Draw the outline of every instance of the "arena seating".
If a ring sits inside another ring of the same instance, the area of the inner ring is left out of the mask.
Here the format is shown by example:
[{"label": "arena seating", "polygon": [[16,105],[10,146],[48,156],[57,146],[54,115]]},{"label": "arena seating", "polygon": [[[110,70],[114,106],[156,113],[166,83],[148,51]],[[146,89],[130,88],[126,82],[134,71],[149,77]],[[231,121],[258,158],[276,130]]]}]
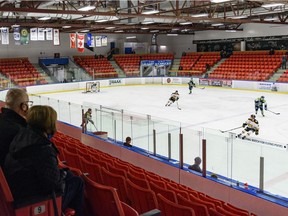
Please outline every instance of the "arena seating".
[{"label": "arena seating", "polygon": [[205,73],[207,69],[206,66],[208,63],[209,67],[213,67],[221,58],[220,57],[220,53],[218,52],[210,52],[204,53],[190,52],[192,53],[187,53],[181,57],[180,64],[179,68],[182,69],[178,71],[178,76],[189,76],[193,75],[200,76],[204,73]]},{"label": "arena seating", "polygon": [[231,56],[210,74],[209,73],[209,78],[227,79],[246,80],[262,81],[267,80],[274,74],[281,65],[281,58],[284,53],[285,55],[285,50],[281,50],[277,51],[276,50],[274,55],[269,55],[269,51],[254,51],[238,52],[234,52],[232,56]]},{"label": "arena seating", "polygon": [[277,81],[278,82],[288,82],[288,70],[286,70],[279,78]]},{"label": "arena seating", "polygon": [[160,53],[156,54],[134,54],[118,55],[114,55],[114,58],[116,62],[122,70],[123,70],[127,77],[132,76],[139,76],[140,70],[140,66],[141,60],[173,60],[174,58],[173,54],[169,53],[165,54],[166,53]]},{"label": "arena seating", "polygon": [[24,86],[35,85],[37,80],[38,81],[42,84],[47,84],[47,82],[31,63],[29,62],[28,58],[10,58],[8,59],[0,59],[0,73],[1,73],[8,78],[16,85],[20,86]]},{"label": "arena seating", "polygon": [[95,57],[93,56],[75,56],[73,57],[75,62],[76,63],[85,70],[87,71],[87,73],[91,75],[94,79],[99,78],[109,78],[118,77],[118,75],[117,73],[109,61],[105,58],[104,57],[95,59]]},{"label": "arena seating", "polygon": [[[132,164],[119,159],[101,151],[85,145],[76,139],[58,132],[53,138],[53,141],[59,149],[62,158],[68,166],[73,165],[84,173],[87,173],[89,180],[84,180],[92,186],[97,188],[92,190],[99,190],[99,188],[107,188],[113,195],[114,199],[118,199],[114,202],[120,203],[117,208],[124,208],[123,203],[129,205],[140,214],[147,211],[157,208],[162,208],[162,211],[173,206],[188,212],[194,212],[187,214],[203,216],[211,214],[216,215],[250,215],[248,211],[236,207],[228,203],[211,197],[195,190],[143,169]],[[89,203],[96,199],[95,194],[91,193],[89,186],[86,196]],[[93,211],[99,212],[103,211],[101,206],[95,205]],[[116,188],[117,196],[112,191],[116,191],[110,188]],[[193,211],[186,210],[191,208]],[[68,150],[70,153],[66,154]],[[224,214],[222,212],[229,212]],[[168,213],[163,215],[169,215]]]}]

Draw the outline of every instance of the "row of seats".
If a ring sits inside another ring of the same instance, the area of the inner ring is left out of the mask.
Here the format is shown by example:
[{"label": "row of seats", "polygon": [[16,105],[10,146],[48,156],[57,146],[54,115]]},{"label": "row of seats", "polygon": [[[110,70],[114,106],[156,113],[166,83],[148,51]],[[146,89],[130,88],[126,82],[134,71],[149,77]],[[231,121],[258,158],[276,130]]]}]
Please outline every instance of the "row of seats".
[{"label": "row of seats", "polygon": [[127,76],[139,76],[140,72],[140,64],[141,60],[172,60],[174,59],[174,55],[170,53],[161,53],[159,54],[138,54],[118,55],[114,55],[114,57],[115,61],[124,72],[126,75]]},{"label": "row of seats", "polygon": [[43,84],[47,84],[47,82],[43,76],[39,73],[29,61],[28,58],[23,58],[15,59],[17,58],[13,58],[9,59],[0,59],[0,73],[1,73],[9,79],[15,84],[19,86],[24,86],[35,85],[36,83],[36,79],[39,83]]},{"label": "row of seats", "polygon": [[[85,181],[90,183],[86,191],[87,201],[94,214],[92,215],[118,215],[113,213],[112,209],[108,204],[113,202],[106,197],[102,198],[97,191],[100,188],[111,187],[116,189],[119,200],[117,201],[123,209],[124,203],[137,211],[140,214],[157,208],[161,210],[163,215],[197,215],[201,216],[222,215],[250,215],[248,211],[237,208],[220,200],[211,197],[165,178],[136,166],[93,148],[85,145],[78,140],[60,133],[58,133],[53,139],[60,152],[60,160],[66,161],[67,165],[78,169],[84,173],[88,173],[88,177],[84,177]],[[112,206],[115,210],[115,199]],[[97,185],[98,189],[94,189]]]},{"label": "row of seats", "polygon": [[96,60],[94,56],[74,56],[74,61],[85,70],[87,71],[87,73],[91,75],[94,79],[97,78],[109,78],[118,77],[118,75],[117,73],[111,64],[107,59],[108,58],[97,58]]},{"label": "row of seats", "polygon": [[286,70],[279,78],[277,81],[280,82],[288,82],[288,70]]}]

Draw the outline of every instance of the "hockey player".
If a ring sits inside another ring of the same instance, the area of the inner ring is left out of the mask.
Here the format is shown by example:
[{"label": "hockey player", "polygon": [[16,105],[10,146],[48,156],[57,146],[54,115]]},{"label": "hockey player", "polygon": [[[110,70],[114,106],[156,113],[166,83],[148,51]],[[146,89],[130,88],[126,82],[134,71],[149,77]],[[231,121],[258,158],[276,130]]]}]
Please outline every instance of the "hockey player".
[{"label": "hockey player", "polygon": [[177,89],[174,93],[172,93],[166,105],[164,106],[169,106],[176,101],[180,100],[179,99],[179,94]]},{"label": "hockey player", "polygon": [[87,125],[89,122],[94,125],[94,123],[92,119],[92,110],[90,107],[85,113],[83,117],[83,121],[82,122],[81,127],[84,127],[85,132],[87,129]]},{"label": "hockey player", "polygon": [[259,124],[257,120],[256,121],[256,117],[253,113],[244,124],[243,122],[243,128],[244,128],[241,134],[238,134],[237,137],[240,138],[245,139],[246,137],[251,135],[251,133],[255,132],[256,135],[260,134],[259,133]]},{"label": "hockey player", "polygon": [[188,83],[189,87],[189,92],[190,90],[189,94],[193,93],[192,92],[193,87],[196,87],[195,82],[194,84],[192,77],[191,79]]},{"label": "hockey player", "polygon": [[264,113],[263,106],[266,111],[267,109],[267,104],[264,96],[259,97],[261,98],[256,98],[254,102],[255,102],[255,112],[256,116],[259,108],[261,111],[261,113],[263,117],[265,116]]}]

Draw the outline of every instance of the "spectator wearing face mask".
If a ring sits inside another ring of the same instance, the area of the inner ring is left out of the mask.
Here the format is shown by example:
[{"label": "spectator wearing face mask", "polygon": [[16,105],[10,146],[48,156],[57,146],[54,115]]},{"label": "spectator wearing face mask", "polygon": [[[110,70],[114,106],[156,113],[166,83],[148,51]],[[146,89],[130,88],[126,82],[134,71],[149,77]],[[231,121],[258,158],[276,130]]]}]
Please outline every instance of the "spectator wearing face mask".
[{"label": "spectator wearing face mask", "polygon": [[44,197],[54,193],[62,195],[62,209],[64,210],[69,207],[75,210],[77,216],[82,214],[83,192],[83,180],[79,177],[74,175],[68,170],[59,169],[57,156],[59,153],[55,145],[49,139],[55,134],[56,130],[57,113],[51,106],[42,106],[38,105],[30,108],[27,113],[27,120],[28,128],[21,128],[11,143],[8,154],[5,160],[4,171],[15,201],[27,200],[39,197]]}]

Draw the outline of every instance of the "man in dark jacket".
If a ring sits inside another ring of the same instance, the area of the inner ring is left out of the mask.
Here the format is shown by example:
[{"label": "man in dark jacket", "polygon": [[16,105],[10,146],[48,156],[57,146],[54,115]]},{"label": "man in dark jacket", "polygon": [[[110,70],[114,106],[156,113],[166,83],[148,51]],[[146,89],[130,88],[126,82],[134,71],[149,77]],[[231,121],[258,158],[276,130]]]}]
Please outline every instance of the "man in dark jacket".
[{"label": "man in dark jacket", "polygon": [[194,171],[202,173],[202,169],[200,167],[201,162],[202,162],[200,157],[196,157],[194,160],[194,164],[189,166],[188,169],[194,170]]},{"label": "man in dark jacket", "polygon": [[5,108],[1,108],[0,121],[0,141],[1,139],[0,146],[0,166],[2,167],[4,163],[5,158],[8,152],[10,144],[15,136],[18,132],[21,127],[26,127],[26,123],[25,116],[31,103],[27,94],[25,90],[21,89],[13,88],[8,91],[6,97],[5,101],[6,103]]}]

